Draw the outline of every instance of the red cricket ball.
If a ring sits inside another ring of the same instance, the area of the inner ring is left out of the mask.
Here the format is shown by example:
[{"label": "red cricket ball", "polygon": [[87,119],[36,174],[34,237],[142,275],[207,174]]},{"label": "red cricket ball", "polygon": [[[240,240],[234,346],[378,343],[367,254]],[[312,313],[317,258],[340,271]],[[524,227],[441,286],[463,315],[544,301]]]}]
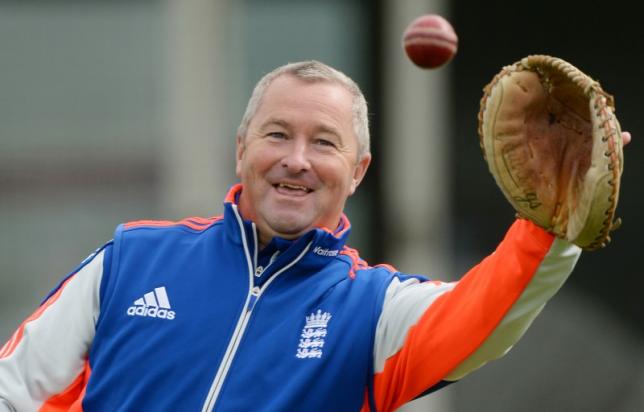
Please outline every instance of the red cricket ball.
[{"label": "red cricket ball", "polygon": [[412,62],[421,68],[430,69],[439,67],[450,61],[454,56],[457,50],[458,38],[451,24],[444,17],[434,14],[427,14],[419,17],[412,21],[407,27],[403,36],[403,47],[407,55]]}]

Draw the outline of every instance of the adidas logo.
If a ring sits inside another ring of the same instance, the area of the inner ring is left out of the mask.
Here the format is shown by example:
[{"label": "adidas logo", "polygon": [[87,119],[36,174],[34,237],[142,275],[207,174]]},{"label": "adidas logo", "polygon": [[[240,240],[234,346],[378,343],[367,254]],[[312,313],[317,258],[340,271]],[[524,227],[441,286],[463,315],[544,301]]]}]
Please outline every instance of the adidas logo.
[{"label": "adidas logo", "polygon": [[171,310],[170,304],[165,287],[159,287],[154,289],[154,291],[146,293],[143,297],[136,300],[127,310],[127,315],[132,316],[137,316],[158,318],[172,320],[175,318],[175,312]]}]

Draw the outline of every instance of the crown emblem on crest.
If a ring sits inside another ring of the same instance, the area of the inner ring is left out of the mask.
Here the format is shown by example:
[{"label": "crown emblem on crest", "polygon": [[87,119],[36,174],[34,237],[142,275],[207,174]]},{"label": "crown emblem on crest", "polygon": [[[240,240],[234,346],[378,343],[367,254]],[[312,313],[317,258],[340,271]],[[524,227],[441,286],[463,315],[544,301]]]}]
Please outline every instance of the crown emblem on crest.
[{"label": "crown emblem on crest", "polygon": [[306,324],[305,328],[326,328],[328,323],[332,316],[330,313],[326,312],[322,313],[319,308],[316,313],[312,313],[310,316],[306,316]]}]

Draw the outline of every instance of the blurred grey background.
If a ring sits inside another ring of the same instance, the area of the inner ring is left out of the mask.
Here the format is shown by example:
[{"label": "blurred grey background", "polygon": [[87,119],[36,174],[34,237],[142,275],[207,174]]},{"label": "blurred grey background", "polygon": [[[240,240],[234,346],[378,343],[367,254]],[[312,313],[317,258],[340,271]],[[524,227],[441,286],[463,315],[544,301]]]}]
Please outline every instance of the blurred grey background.
[{"label": "blurred grey background", "polygon": [[[234,133],[254,83],[268,70],[292,60],[317,59],[335,66],[358,81],[369,100],[375,160],[360,191],[351,200],[347,212],[354,226],[351,242],[370,263],[389,262],[401,270],[453,281],[493,249],[515,216],[488,173],[478,147],[476,118],[482,89],[501,68],[529,54],[545,53],[566,59],[596,79],[616,98],[618,118],[635,139],[627,149],[619,212],[624,221],[609,248],[584,255],[569,282],[550,303],[520,343],[505,358],[492,363],[458,383],[402,409],[420,411],[644,411],[644,283],[639,258],[643,198],[641,190],[644,123],[640,110],[644,28],[631,1],[544,1],[533,3],[489,1],[244,0],[0,1],[0,342],[4,342],[56,283],[94,249],[110,239],[117,223],[146,218],[179,219],[188,215],[219,215],[225,191],[234,183]],[[403,29],[413,18],[424,13],[441,13],[453,23],[460,40],[458,54],[449,65],[434,71],[419,70],[406,60],[400,45]]]}]

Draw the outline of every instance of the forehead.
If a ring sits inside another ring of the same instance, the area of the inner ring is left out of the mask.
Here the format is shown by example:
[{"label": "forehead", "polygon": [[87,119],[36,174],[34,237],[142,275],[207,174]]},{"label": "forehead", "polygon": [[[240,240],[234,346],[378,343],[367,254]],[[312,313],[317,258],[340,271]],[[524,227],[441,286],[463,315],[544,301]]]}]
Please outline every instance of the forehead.
[{"label": "forehead", "polygon": [[288,74],[284,74],[274,79],[267,88],[260,102],[255,118],[278,115],[290,117],[300,114],[312,114],[320,121],[329,121],[352,125],[353,94],[342,85],[336,82],[325,80],[304,80]]}]

